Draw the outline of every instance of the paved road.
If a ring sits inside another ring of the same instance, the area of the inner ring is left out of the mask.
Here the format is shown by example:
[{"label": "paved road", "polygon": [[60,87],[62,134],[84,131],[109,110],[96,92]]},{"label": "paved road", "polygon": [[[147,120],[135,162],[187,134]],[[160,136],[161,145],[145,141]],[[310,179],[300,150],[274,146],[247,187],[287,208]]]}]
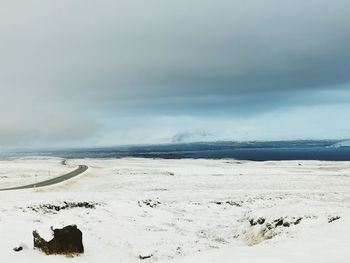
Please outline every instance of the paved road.
[{"label": "paved road", "polygon": [[75,170],[71,172],[61,176],[44,181],[33,184],[23,186],[15,187],[10,188],[0,189],[0,191],[10,190],[14,190],[25,189],[41,187],[48,186],[62,182],[72,178],[84,172],[88,169],[88,166],[84,165],[79,165],[79,167]]}]

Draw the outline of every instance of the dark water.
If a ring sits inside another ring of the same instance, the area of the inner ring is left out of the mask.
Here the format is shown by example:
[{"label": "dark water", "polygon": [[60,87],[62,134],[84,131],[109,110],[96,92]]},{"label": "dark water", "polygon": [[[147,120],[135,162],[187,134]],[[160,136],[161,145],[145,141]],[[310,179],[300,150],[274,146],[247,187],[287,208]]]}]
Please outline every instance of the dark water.
[{"label": "dark water", "polygon": [[345,161],[350,161],[350,147],[341,147],[343,148],[332,147],[339,141],[326,140],[328,141],[289,141],[267,142],[247,142],[243,143],[231,142],[202,143],[180,144],[139,146],[112,148],[104,148],[67,152],[64,154],[73,157],[91,157],[114,158],[131,156],[135,157],[158,158],[231,158],[243,160],[255,160],[259,161],[270,160],[322,160]]},{"label": "dark water", "polygon": [[297,140],[295,141],[283,141],[223,142],[184,143],[180,144],[147,145],[131,146],[108,147],[47,151],[32,151],[16,154],[29,155],[41,155],[58,156],[66,158],[110,158],[133,157],[160,158],[209,158],[213,159],[220,158],[231,158],[243,160],[255,160],[259,161],[272,160],[321,160],[344,161],[350,161],[350,147],[336,147],[344,141],[340,140]]},{"label": "dark water", "polygon": [[321,160],[344,161],[350,161],[350,148],[318,148],[261,148],[239,149],[220,150],[202,151],[197,151],[185,153],[181,153],[186,157],[199,158],[232,158],[242,160],[255,160],[259,161],[272,160]]}]

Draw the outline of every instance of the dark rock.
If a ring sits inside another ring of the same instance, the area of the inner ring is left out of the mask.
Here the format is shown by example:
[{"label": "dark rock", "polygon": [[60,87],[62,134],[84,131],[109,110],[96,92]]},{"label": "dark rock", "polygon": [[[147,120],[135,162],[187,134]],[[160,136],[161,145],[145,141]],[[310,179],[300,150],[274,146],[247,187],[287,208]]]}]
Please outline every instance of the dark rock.
[{"label": "dark rock", "polygon": [[79,208],[95,209],[97,205],[101,205],[99,203],[89,202],[69,202],[63,201],[64,205],[63,205],[43,204],[38,206],[29,206],[26,208],[30,209],[35,212],[39,212],[40,211],[44,213],[54,213],[59,212],[62,210],[68,209]]},{"label": "dark rock", "polygon": [[282,226],[283,224],[283,218],[278,218],[280,219],[277,219],[273,222],[275,222],[275,227]]},{"label": "dark rock", "polygon": [[76,225],[70,225],[60,229],[52,229],[54,235],[53,239],[49,241],[45,241],[36,231],[33,231],[34,243],[34,247],[39,249],[45,253],[49,255],[50,254],[59,254],[68,255],[84,253],[84,249],[82,241],[82,232],[78,229]]},{"label": "dark rock", "polygon": [[259,219],[258,217],[257,223],[261,225],[262,224],[264,224],[265,220],[265,218],[261,217]]},{"label": "dark rock", "polygon": [[333,216],[335,217],[331,217],[328,219],[328,223],[331,223],[341,218],[340,216]]},{"label": "dark rock", "polygon": [[267,229],[270,230],[273,228],[271,224],[269,223],[267,223],[266,226]]},{"label": "dark rock", "polygon": [[283,222],[283,226],[286,227],[290,227],[290,223],[288,222]]},{"label": "dark rock", "polygon": [[255,226],[257,223],[254,219],[250,219],[250,221],[249,221],[251,226]]},{"label": "dark rock", "polygon": [[[148,199],[146,200],[142,200],[142,202],[143,204],[152,208],[154,208],[161,204],[159,201],[155,200]],[[139,206],[141,207],[142,205],[140,201],[138,201]]]},{"label": "dark rock", "polygon": [[232,201],[226,201],[226,204],[228,204],[232,206],[240,207],[243,206],[239,203]]},{"label": "dark rock", "polygon": [[216,205],[221,205],[226,204],[232,206],[241,207],[242,205],[236,202],[232,201],[228,200],[230,201],[221,202],[223,201],[215,201],[212,203],[218,204]]},{"label": "dark rock", "polygon": [[23,250],[23,247],[21,246],[19,246],[12,249],[16,252],[18,252]]},{"label": "dark rock", "polygon": [[303,218],[301,217],[299,217],[294,223],[294,225],[296,225],[300,223]]},{"label": "dark rock", "polygon": [[143,260],[151,258],[153,255],[152,254],[150,255],[145,256],[139,255],[139,257],[142,261]]}]

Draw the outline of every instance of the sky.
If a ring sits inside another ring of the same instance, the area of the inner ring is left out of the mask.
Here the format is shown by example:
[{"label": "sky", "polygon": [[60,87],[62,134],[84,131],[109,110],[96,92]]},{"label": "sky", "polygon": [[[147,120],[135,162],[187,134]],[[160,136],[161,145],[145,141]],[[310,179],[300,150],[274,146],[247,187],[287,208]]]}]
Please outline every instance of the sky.
[{"label": "sky", "polygon": [[84,147],[198,141],[229,140],[272,140],[350,138],[350,30],[350,1],[346,0],[218,0],[150,0],[146,1],[126,0],[62,0],[58,1],[36,0],[3,0],[0,10],[0,149],[28,147]]}]

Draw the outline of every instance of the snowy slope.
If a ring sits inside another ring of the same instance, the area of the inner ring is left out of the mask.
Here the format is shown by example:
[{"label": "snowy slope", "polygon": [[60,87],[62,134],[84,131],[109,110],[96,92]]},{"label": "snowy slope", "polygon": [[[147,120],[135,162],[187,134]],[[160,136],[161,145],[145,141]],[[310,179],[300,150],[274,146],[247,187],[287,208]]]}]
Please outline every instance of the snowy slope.
[{"label": "snowy slope", "polygon": [[62,164],[66,164],[62,158],[42,157],[21,157],[23,158],[12,159],[14,158],[4,159],[0,159],[0,189],[4,188],[13,187],[20,185],[24,185],[31,184],[35,183],[35,180],[40,181],[47,180],[72,171],[74,167],[67,165]]},{"label": "snowy slope", "polygon": [[338,148],[346,147],[350,147],[350,140],[343,140],[345,141],[341,141],[336,143],[331,146],[331,147]]},{"label": "snowy slope", "polygon": [[[126,158],[122,159],[97,159],[69,160],[69,165],[87,164],[90,168],[86,174],[68,182],[42,189],[0,192],[0,230],[2,236],[0,240],[0,262],[134,262],[332,262],[349,262],[350,226],[350,162],[291,161],[275,162],[258,162],[227,160],[170,160]],[[50,239],[50,226],[60,227],[76,223],[83,233],[86,253],[78,257],[47,256],[33,249],[31,232],[36,228],[45,238]],[[75,208],[58,211],[42,208],[46,204],[63,205],[65,202],[90,202],[96,204],[96,208]],[[21,252],[13,252],[12,247],[22,245],[26,248]],[[279,219],[290,226],[274,226]],[[13,160],[20,169],[25,169],[21,161]],[[54,168],[50,163],[56,161],[47,158],[48,168]],[[145,260],[139,260],[140,256],[153,256]],[[36,157],[31,159],[33,163],[38,162]],[[256,223],[262,217],[264,222]],[[56,172],[61,171],[59,165]]]}]

